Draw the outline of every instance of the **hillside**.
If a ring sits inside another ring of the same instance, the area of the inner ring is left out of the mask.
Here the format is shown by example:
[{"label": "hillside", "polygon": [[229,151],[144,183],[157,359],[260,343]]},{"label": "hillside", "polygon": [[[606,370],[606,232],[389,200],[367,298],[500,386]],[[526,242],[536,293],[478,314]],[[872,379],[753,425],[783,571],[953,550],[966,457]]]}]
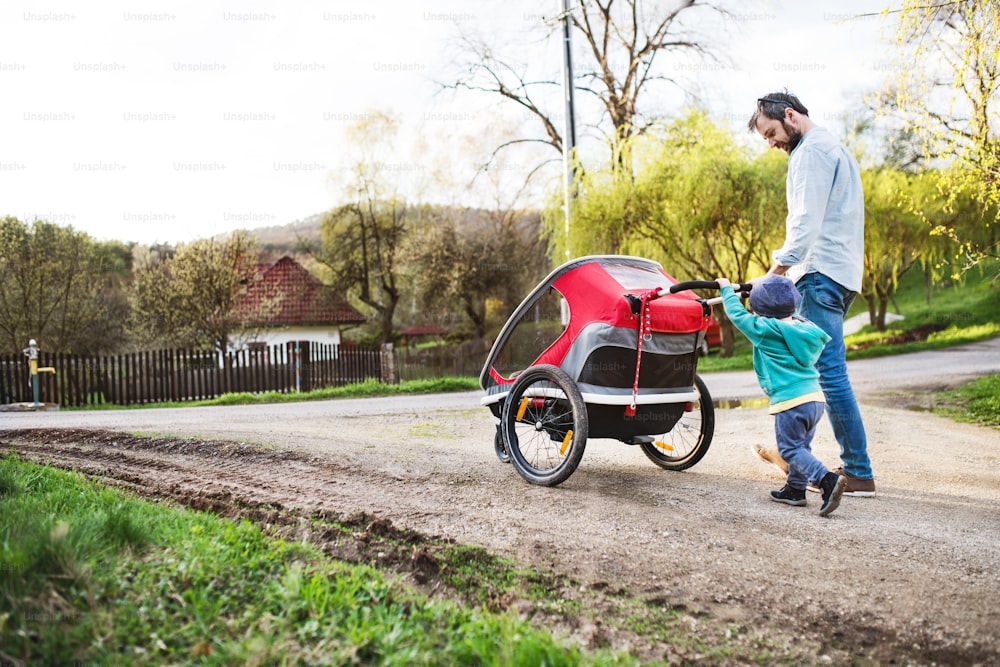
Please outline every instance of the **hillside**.
[{"label": "hillside", "polygon": [[284,255],[296,255],[300,253],[304,243],[318,243],[320,239],[320,221],[323,214],[315,214],[284,225],[279,225],[256,228],[249,231],[255,236],[259,247],[266,257],[279,258]]},{"label": "hillside", "polygon": [[[277,259],[284,255],[299,256],[303,255],[303,246],[310,243],[318,244],[321,237],[320,225],[324,213],[318,213],[286,224],[261,227],[249,230],[255,237],[265,259]],[[496,216],[496,212],[478,208],[461,208],[461,215],[454,215],[454,210],[444,206],[428,205],[431,220],[437,213],[450,212],[449,218],[473,230],[482,229],[493,222]],[[534,226],[540,225],[540,217],[538,212],[532,212],[523,217],[523,224]]]}]

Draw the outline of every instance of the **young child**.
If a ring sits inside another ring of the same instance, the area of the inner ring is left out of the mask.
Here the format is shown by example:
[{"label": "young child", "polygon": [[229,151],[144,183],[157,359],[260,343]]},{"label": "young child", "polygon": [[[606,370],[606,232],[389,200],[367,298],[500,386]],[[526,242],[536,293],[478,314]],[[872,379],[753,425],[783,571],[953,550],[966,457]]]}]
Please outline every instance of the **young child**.
[{"label": "young child", "polygon": [[822,492],[822,505],[818,514],[825,517],[837,508],[847,484],[845,477],[829,471],[812,453],[811,446],[816,426],[824,413],[825,403],[815,364],[829,336],[812,323],[793,316],[801,297],[792,281],[783,276],[771,274],[754,284],[749,299],[751,312],[747,312],[728,280],[719,279],[724,308],[733,325],[746,336],[753,345],[753,363],[760,385],[769,398],[770,413],[774,415],[777,446],[782,457],[788,464],[786,483],[782,489],[770,493],[774,501],[796,506],[806,506],[806,486],[812,482]]}]

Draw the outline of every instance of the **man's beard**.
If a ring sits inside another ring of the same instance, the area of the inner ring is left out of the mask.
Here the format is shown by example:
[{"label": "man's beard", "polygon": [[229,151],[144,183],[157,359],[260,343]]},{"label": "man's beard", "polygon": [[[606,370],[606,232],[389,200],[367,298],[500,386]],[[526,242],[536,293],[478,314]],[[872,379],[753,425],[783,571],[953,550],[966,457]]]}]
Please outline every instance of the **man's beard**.
[{"label": "man's beard", "polygon": [[788,137],[787,142],[784,142],[784,146],[787,153],[790,154],[801,140],[803,135],[795,128],[788,124],[786,120],[782,119],[782,125]]}]

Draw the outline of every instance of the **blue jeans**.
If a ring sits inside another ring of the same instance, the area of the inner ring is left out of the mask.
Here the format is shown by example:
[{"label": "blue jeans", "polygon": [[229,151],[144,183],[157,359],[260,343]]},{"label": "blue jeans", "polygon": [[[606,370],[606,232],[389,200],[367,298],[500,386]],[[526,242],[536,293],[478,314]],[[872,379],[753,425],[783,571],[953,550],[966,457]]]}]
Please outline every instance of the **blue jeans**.
[{"label": "blue jeans", "polygon": [[843,320],[857,293],[852,292],[824,275],[814,272],[805,275],[795,284],[803,298],[798,310],[799,315],[815,324],[832,338],[823,349],[816,366],[819,373],[819,381],[826,400],[826,408],[839,449],[844,470],[849,476],[860,479],[873,479],[873,472],[868,454],[865,429],[847,372],[846,355],[843,333]]},{"label": "blue jeans", "polygon": [[816,426],[823,416],[825,405],[821,402],[808,402],[775,414],[775,434],[779,453],[789,466],[786,483],[791,488],[803,490],[811,483],[818,486],[820,480],[827,474],[828,470],[812,453],[811,446]]}]

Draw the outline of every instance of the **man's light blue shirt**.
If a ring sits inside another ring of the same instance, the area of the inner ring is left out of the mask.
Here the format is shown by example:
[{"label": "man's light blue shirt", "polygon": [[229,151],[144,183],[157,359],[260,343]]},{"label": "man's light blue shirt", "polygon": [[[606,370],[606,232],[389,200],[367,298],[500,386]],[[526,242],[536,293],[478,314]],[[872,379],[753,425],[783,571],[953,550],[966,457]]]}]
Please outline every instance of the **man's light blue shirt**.
[{"label": "man's light blue shirt", "polygon": [[864,259],[864,199],[859,167],[853,155],[824,128],[814,127],[804,135],[790,155],[786,185],[788,212],[784,246],[773,253],[774,260],[780,265],[792,267],[787,274],[794,282],[809,272],[819,272],[855,293],[861,291]]}]

